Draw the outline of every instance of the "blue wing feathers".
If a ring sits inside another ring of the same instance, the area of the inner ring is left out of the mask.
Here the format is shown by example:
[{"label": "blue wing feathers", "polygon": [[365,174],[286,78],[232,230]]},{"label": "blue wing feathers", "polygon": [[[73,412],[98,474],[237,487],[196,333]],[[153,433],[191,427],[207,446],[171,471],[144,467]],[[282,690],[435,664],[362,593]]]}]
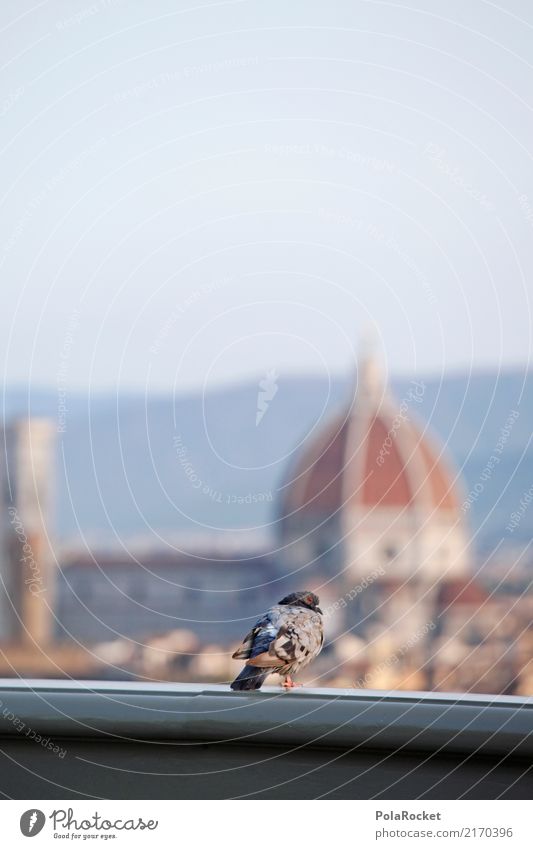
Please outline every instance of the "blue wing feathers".
[{"label": "blue wing feathers", "polygon": [[264,619],[256,625],[259,629],[254,637],[250,657],[253,658],[265,652],[267,652],[272,642],[277,636],[278,630],[269,619]]}]

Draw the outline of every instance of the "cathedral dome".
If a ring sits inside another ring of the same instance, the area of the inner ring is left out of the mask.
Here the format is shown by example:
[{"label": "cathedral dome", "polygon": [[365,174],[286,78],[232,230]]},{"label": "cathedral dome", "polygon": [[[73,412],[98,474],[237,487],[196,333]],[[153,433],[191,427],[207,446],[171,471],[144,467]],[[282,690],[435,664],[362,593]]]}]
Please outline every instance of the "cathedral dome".
[{"label": "cathedral dome", "polygon": [[[443,553],[454,549],[458,557],[459,542],[458,535],[462,527],[461,498],[453,470],[439,446],[417,421],[417,411],[425,391],[424,383],[413,382],[401,401],[396,401],[388,391],[378,361],[368,356],[361,362],[353,404],[329,422],[318,436],[304,447],[286,485],[282,519],[285,541],[307,541],[307,557],[327,549],[342,539],[352,538],[351,551],[355,551],[353,538],[358,537],[358,550],[374,550],[379,539],[381,554],[409,549],[411,561],[415,555],[408,540],[433,539],[433,546],[439,548],[439,560],[444,565],[450,558]],[[418,546],[416,559],[429,555],[430,546]]]},{"label": "cathedral dome", "polygon": [[387,393],[378,396],[363,390],[357,393],[353,407],[334,418],[317,438],[306,447],[292,473],[285,500],[285,514],[302,510],[314,513],[337,510],[349,505],[365,509],[384,507],[403,509],[416,508],[430,514],[434,511],[458,512],[459,498],[452,470],[436,444],[413,419],[423,391],[423,384],[413,384],[409,391],[411,396],[397,405]]}]

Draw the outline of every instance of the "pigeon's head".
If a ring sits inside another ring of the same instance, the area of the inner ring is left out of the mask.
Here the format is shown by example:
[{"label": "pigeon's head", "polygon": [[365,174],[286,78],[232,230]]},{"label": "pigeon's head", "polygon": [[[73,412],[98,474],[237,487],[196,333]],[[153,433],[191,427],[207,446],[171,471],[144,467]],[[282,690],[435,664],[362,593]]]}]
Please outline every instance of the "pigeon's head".
[{"label": "pigeon's head", "polygon": [[319,599],[317,595],[309,591],[301,591],[299,592],[291,593],[283,598],[279,603],[281,605],[285,605],[300,606],[322,614],[322,611],[319,606]]}]

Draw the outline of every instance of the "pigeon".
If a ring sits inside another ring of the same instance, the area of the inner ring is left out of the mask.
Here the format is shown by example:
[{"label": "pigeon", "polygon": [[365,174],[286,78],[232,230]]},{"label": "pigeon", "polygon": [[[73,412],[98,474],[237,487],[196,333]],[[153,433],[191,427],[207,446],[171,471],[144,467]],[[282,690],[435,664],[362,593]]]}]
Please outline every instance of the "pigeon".
[{"label": "pigeon", "polygon": [[296,687],[290,675],[302,668],[318,655],[323,645],[323,635],[322,612],[319,606],[319,598],[313,593],[306,590],[287,595],[280,602],[269,609],[246,636],[241,645],[231,656],[235,659],[246,659],[246,664],[231,685],[231,690],[259,690],[270,673],[278,673],[284,677],[283,687],[288,688]]}]

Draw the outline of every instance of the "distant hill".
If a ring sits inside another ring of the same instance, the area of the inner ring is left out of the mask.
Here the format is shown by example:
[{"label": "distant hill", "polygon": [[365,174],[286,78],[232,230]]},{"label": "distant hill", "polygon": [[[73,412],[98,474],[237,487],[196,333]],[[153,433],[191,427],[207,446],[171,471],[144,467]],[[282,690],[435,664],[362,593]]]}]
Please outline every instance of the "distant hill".
[{"label": "distant hill", "polygon": [[[351,391],[347,381],[339,379],[328,385],[323,379],[278,376],[276,392],[257,426],[258,383],[235,386],[203,396],[151,397],[125,393],[118,397],[69,395],[65,433],[58,434],[58,466],[57,529],[63,540],[84,535],[105,545],[120,537],[163,538],[188,532],[236,528],[255,533],[270,532],[289,469],[302,445],[316,434],[325,421],[348,401]],[[533,413],[533,376],[510,372],[502,374],[460,375],[426,381],[421,403],[408,410],[440,438],[464,481],[465,496],[478,487],[466,514],[476,535],[476,547],[483,552],[504,537],[505,543],[521,543],[533,537],[533,506],[525,512],[513,534],[505,529],[511,513],[519,509],[520,499],[533,485],[533,448],[531,444]],[[31,393],[31,413],[58,417],[55,393],[39,390]],[[27,390],[6,389],[6,419],[28,412]],[[392,389],[399,402],[408,396],[410,380],[394,380]],[[499,460],[487,476],[486,467],[500,439]],[[501,433],[512,416],[508,434]]]}]

